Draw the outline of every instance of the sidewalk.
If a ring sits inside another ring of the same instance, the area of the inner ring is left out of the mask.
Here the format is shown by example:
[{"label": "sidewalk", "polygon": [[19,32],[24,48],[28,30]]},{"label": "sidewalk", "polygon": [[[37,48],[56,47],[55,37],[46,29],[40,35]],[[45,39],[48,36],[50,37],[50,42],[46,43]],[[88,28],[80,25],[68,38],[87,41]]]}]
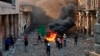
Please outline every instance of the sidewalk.
[{"label": "sidewalk", "polygon": [[10,51],[2,51],[3,55],[3,56],[7,56],[12,55],[16,52],[16,50],[18,47],[18,45],[21,40],[21,39],[23,36],[22,35],[24,34],[21,34],[18,39],[17,38],[15,45],[14,43],[14,48],[12,47],[8,50]]}]

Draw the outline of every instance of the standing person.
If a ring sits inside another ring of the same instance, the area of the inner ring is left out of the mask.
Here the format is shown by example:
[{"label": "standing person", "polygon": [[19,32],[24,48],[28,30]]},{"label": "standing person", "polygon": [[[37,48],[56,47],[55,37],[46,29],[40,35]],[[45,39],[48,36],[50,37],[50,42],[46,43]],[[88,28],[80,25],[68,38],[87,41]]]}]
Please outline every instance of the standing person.
[{"label": "standing person", "polygon": [[66,46],[66,34],[64,34],[63,37],[63,41],[64,43],[63,42],[65,48]]},{"label": "standing person", "polygon": [[57,40],[57,46],[59,50],[60,48],[60,37],[58,35]]},{"label": "standing person", "polygon": [[47,46],[48,42],[48,41],[45,37],[44,41],[45,47]]},{"label": "standing person", "polygon": [[78,41],[78,33],[76,31],[74,39],[74,45],[77,45]]},{"label": "standing person", "polygon": [[28,41],[28,35],[25,35],[24,37],[24,41],[25,51],[27,51]]},{"label": "standing person", "polygon": [[1,49],[0,51],[0,56],[3,56]]},{"label": "standing person", "polygon": [[9,37],[7,39],[6,37],[5,44],[5,50],[8,51],[10,47],[11,43],[11,41]]},{"label": "standing person", "polygon": [[46,48],[46,54],[49,56],[50,56],[50,52],[51,46],[50,48],[50,43],[48,41]]},{"label": "standing person", "polygon": [[14,37],[13,39],[12,35],[10,35],[11,45],[14,49]]},{"label": "standing person", "polygon": [[38,43],[41,42],[41,38],[40,33],[37,33],[38,37]]},{"label": "standing person", "polygon": [[63,38],[64,37],[60,36],[60,48],[64,47],[63,46]]},{"label": "standing person", "polygon": [[56,48],[58,48],[58,39],[57,41],[58,37],[58,36],[55,38]]}]

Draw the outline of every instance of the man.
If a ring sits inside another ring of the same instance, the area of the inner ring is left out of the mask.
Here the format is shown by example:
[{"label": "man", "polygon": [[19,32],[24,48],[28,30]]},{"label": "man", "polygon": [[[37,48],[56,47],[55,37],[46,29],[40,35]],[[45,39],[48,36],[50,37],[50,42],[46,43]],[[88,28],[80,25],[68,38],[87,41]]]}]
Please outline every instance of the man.
[{"label": "man", "polygon": [[27,51],[26,48],[27,50],[28,42],[28,35],[25,35],[24,37],[24,41],[25,51]]},{"label": "man", "polygon": [[38,37],[38,42],[41,42],[41,37],[39,33],[37,33]]},{"label": "man", "polygon": [[74,45],[77,45],[78,39],[78,33],[76,31],[74,39]]},{"label": "man", "polygon": [[49,41],[46,48],[46,52],[48,56],[50,56],[50,51],[51,47],[50,49],[50,44]]},{"label": "man", "polygon": [[66,34],[64,34],[63,37],[63,41],[64,43],[63,42],[65,48],[66,46]]}]

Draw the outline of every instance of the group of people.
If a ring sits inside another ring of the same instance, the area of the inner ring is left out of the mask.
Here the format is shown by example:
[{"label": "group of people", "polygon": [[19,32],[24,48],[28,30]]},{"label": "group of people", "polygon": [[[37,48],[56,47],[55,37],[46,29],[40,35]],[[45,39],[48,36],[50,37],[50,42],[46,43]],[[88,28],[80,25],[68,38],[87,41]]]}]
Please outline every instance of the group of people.
[{"label": "group of people", "polygon": [[66,47],[66,34],[64,34],[63,37],[59,35],[57,36],[55,40],[56,44],[56,47],[59,49],[61,49],[63,46]]},{"label": "group of people", "polygon": [[5,50],[8,51],[10,47],[13,47],[14,49],[14,45],[15,41],[13,36],[11,34],[7,39],[6,37],[5,44]]},{"label": "group of people", "polygon": [[[56,47],[59,49],[63,48],[61,47],[66,47],[66,38],[67,38],[66,34],[63,34],[63,36],[58,35],[55,40],[56,44]],[[78,42],[78,32],[76,32],[73,38],[74,40],[74,45],[76,46]]]},{"label": "group of people", "polygon": [[[63,36],[58,35],[55,40],[56,46],[58,49],[61,49],[62,47],[66,47],[66,38],[67,38],[66,34],[63,34]],[[50,46],[50,42],[46,39],[44,39],[44,43],[46,51],[46,54],[49,56],[50,56],[51,47]],[[25,51],[27,51],[28,41],[28,35],[25,35],[24,38]],[[74,37],[74,45],[77,45],[78,38],[77,33],[76,33]],[[37,33],[37,40],[38,42],[36,43],[42,42],[40,33]]]}]

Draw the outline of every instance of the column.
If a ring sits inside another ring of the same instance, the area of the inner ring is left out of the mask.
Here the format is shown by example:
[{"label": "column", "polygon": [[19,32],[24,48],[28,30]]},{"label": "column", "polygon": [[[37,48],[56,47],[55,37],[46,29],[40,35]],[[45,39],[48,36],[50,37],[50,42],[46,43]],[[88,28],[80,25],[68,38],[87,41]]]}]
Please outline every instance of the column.
[{"label": "column", "polygon": [[88,25],[86,26],[87,32],[87,38],[88,36],[88,32],[89,28],[88,30],[89,26],[88,28],[89,24],[88,26],[89,16],[89,12],[87,10],[86,13],[86,17],[87,21],[86,25]]},{"label": "column", "polygon": [[0,51],[2,51],[2,19],[0,14]]},{"label": "column", "polygon": [[16,26],[15,28],[16,24],[15,26],[16,16],[15,15],[11,15],[13,16],[13,36],[16,40]]},{"label": "column", "polygon": [[80,27],[81,21],[80,23],[81,19],[81,13],[79,11],[79,15],[78,24],[79,22],[78,29],[80,33],[80,31],[81,25]]},{"label": "column", "polygon": [[11,15],[11,16],[11,35],[14,36],[14,32],[13,29],[14,31],[13,25],[14,27],[13,20],[14,22],[13,15]]},{"label": "column", "polygon": [[95,45],[94,43],[96,53],[99,53],[100,55],[100,22],[98,22],[100,19],[100,12],[99,14],[97,10],[97,20],[98,18],[96,25],[95,23],[94,32],[94,36],[95,40],[94,38],[95,43]]},{"label": "column", "polygon": [[93,35],[93,16],[91,14],[91,35]]},{"label": "column", "polygon": [[19,36],[21,33],[21,14],[19,14],[18,17],[18,31],[19,29],[18,34]]},{"label": "column", "polygon": [[6,23],[5,19],[5,15],[2,15],[2,49],[4,50],[5,49],[5,45],[6,33],[6,26],[5,21]]},{"label": "column", "polygon": [[6,36],[9,37],[9,20],[8,15],[4,16],[7,18],[5,18],[6,20]]},{"label": "column", "polygon": [[18,15],[16,13],[15,18],[15,31],[16,29],[15,33],[16,39],[18,37],[19,33],[19,28],[18,19]]},{"label": "column", "polygon": [[97,22],[94,27],[94,48],[95,52],[90,52],[90,56],[100,56],[100,22],[98,22],[100,19],[100,13],[98,13],[98,10],[96,14],[98,20],[97,21]]}]

